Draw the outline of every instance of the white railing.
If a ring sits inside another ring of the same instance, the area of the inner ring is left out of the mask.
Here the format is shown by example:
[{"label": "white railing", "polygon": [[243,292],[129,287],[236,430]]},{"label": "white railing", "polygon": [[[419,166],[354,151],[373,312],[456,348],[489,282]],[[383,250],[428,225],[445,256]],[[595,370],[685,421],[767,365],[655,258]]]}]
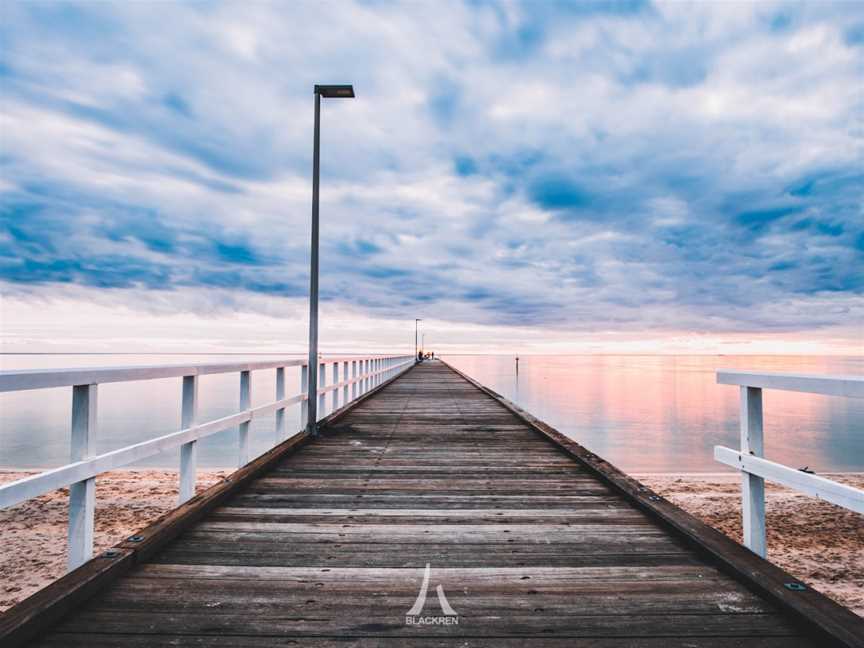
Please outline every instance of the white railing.
[{"label": "white railing", "polygon": [[764,459],[762,396],[762,389],[773,389],[857,398],[864,398],[864,376],[830,376],[778,373],[760,373],[720,370],[717,374],[717,383],[740,386],[740,451],[715,445],[715,460],[742,471],[742,507],[744,544],[752,551],[766,557],[765,508],[764,480],[769,480],[857,512],[864,513],[864,491],[806,472]]},{"label": "white railing", "polygon": [[[72,570],[92,557],[95,504],[95,476],[179,446],[179,504],[195,495],[198,440],[233,427],[238,427],[238,466],[249,462],[249,425],[254,418],[275,414],[276,444],[287,439],[285,409],[298,402],[301,407],[301,431],[308,425],[308,361],[296,359],[209,364],[0,371],[0,392],[72,386],[71,444],[71,463],[0,486],[0,508],[5,508],[69,485],[68,564]],[[91,455],[90,443],[96,437],[98,384],[170,378],[182,378],[182,400],[179,431],[98,455]],[[414,356],[322,357],[319,366],[318,397],[318,420],[327,415],[326,396],[331,393],[332,412],[414,365]],[[206,422],[198,422],[198,389],[200,375],[240,373],[239,413]],[[251,408],[251,371],[276,369],[275,401]],[[285,370],[289,367],[300,367],[301,394],[285,396]],[[330,383],[326,380],[328,364],[332,367]]]}]

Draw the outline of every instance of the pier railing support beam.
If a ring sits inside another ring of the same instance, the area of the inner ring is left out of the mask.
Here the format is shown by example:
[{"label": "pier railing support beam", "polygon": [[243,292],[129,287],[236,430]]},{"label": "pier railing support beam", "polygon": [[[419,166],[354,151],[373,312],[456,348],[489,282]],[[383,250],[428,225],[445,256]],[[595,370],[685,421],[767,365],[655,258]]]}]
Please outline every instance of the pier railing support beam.
[{"label": "pier railing support beam", "polygon": [[[766,557],[765,494],[764,478],[743,471],[742,476],[742,494],[743,538],[745,546],[762,557]],[[740,415],[741,454],[764,457],[762,391],[758,388],[741,386]]]},{"label": "pier railing support beam", "polygon": [[348,380],[349,380],[349,361],[344,361],[343,365],[342,380],[346,383],[343,389],[343,405],[347,405],[350,401]]},{"label": "pier railing support beam", "polygon": [[310,400],[312,397],[310,391],[310,382],[309,377],[310,373],[308,364],[301,367],[301,374],[300,378],[301,386],[301,394],[305,394],[306,398],[301,401],[301,406],[300,421],[301,429],[308,430],[308,424],[310,412]]},{"label": "pier railing support beam", "polygon": [[[68,567],[71,571],[81,565],[92,557],[95,513],[95,476],[70,485],[69,496],[68,547]],[[73,387],[72,419],[71,424],[71,462],[85,460],[91,452],[91,443],[95,437],[97,417],[97,384],[77,385]]]},{"label": "pier railing support beam", "polygon": [[[326,416],[326,392],[322,391],[318,396],[318,401],[317,414],[319,419]],[[326,386],[326,364],[322,362],[319,366],[318,379],[318,390],[323,390]],[[317,419],[315,422],[315,429],[317,434]]]},{"label": "pier railing support beam", "polygon": [[[238,437],[238,466],[242,468],[249,460],[249,433],[251,422],[247,421],[239,424]],[[240,401],[239,406],[241,411],[246,411],[251,409],[251,371],[241,371],[240,376]]]},{"label": "pier railing support beam", "polygon": [[[340,381],[339,361],[333,363],[332,372],[332,384],[337,386]],[[339,389],[337,388],[333,390],[332,405],[332,412],[338,409],[340,405],[340,398]]]},{"label": "pier railing support beam", "polygon": [[[180,448],[179,491],[179,504],[183,504],[194,496],[196,479],[197,463],[197,439],[184,444]],[[195,375],[183,376],[182,389],[181,422],[181,429],[188,429],[195,426],[197,417],[198,389],[198,377]]]},{"label": "pier railing support beam", "polygon": [[[276,410],[275,417],[275,444],[279,443],[287,438],[286,412],[284,406]],[[279,367],[276,371],[276,392],[275,396],[277,402],[286,398],[285,378],[285,367]]]}]

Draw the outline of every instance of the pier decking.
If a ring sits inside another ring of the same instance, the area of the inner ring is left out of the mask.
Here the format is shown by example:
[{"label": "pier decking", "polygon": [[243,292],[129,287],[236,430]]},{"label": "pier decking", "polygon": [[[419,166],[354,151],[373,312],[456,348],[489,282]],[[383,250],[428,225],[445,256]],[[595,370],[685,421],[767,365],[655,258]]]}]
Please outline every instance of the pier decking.
[{"label": "pier decking", "polygon": [[[37,641],[39,646],[245,646],[522,646],[740,646],[777,647],[841,645],[861,628],[816,592],[788,592],[810,598],[810,606],[825,613],[813,626],[769,592],[785,575],[755,556],[723,554],[723,544],[688,516],[662,501],[666,517],[656,514],[650,491],[638,496],[598,472],[601,460],[580,461],[578,446],[564,447],[531,422],[439,361],[419,365],[336,417],[318,437],[283,450],[267,469],[190,524],[169,543],[132,562]],[[840,639],[818,633],[836,621]],[[417,599],[429,564],[426,603]],[[135,551],[128,543],[118,553]],[[763,579],[764,592],[752,585]]]}]

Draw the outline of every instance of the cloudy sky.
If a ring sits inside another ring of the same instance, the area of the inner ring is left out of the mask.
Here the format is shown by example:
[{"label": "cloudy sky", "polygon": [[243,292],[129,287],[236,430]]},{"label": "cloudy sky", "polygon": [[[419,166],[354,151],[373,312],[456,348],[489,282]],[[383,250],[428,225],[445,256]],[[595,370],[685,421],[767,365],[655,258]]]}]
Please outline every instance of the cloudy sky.
[{"label": "cloudy sky", "polygon": [[2,3],[0,70],[2,340],[6,351],[97,350],[303,350],[306,337],[313,89],[314,83],[354,83],[358,99],[325,102],[322,135],[322,342],[325,350],[413,349],[413,318],[425,319],[428,346],[444,351],[720,351],[861,352],[864,341],[864,171],[864,7],[861,3],[599,2],[199,2],[9,2]]}]

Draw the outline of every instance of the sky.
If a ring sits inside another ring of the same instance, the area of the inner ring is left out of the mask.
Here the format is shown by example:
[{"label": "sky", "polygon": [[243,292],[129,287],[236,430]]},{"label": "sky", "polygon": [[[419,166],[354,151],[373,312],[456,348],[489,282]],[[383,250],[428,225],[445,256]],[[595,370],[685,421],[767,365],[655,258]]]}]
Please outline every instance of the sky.
[{"label": "sky", "polygon": [[0,340],[4,351],[164,351],[303,352],[307,338],[313,99],[314,83],[354,83],[357,99],[325,100],[322,109],[321,236],[322,350],[343,352],[414,350],[414,318],[422,318],[427,347],[444,353],[693,352],[718,353],[863,353],[864,343],[864,4],[855,2],[493,2],[485,0],[420,2],[7,2],[0,4]]}]

